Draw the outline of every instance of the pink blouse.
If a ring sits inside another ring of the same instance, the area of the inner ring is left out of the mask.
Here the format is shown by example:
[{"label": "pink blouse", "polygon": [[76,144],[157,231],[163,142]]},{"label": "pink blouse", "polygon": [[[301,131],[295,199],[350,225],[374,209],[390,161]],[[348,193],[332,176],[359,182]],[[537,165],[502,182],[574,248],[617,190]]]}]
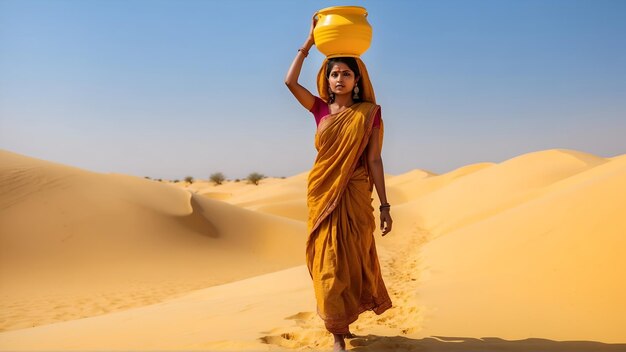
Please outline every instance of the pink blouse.
[{"label": "pink blouse", "polygon": [[[313,106],[310,111],[314,116],[316,121],[316,125],[319,125],[320,119],[330,113],[328,105],[319,97],[315,96],[315,101]],[[375,128],[380,128],[381,109],[378,109],[377,113],[374,119],[373,126]]]}]

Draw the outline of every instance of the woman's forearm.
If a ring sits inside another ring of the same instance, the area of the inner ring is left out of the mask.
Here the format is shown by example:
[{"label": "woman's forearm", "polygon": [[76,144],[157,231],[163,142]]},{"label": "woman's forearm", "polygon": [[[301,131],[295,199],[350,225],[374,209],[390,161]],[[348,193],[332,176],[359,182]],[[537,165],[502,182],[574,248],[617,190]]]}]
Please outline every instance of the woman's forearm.
[{"label": "woman's forearm", "polygon": [[[285,78],[285,84],[289,86],[290,85],[297,84],[300,73],[305,56],[302,51],[298,51],[289,69]],[[303,48],[308,51],[313,46],[314,42],[310,37],[304,42]]]},{"label": "woman's forearm", "polygon": [[381,204],[387,203],[386,193],[385,188],[384,173],[384,169],[382,159],[376,159],[372,160],[368,160],[368,167],[370,171],[370,175],[372,176],[375,187]]}]

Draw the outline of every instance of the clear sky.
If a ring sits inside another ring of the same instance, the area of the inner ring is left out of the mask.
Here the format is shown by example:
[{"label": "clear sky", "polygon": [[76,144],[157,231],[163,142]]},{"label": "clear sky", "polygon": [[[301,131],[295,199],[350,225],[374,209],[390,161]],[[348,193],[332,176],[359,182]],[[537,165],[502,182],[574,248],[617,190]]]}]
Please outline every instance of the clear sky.
[{"label": "clear sky", "polygon": [[[219,170],[229,178],[241,178],[254,171],[276,177],[293,175],[309,170],[315,158],[314,138],[315,122],[311,114],[300,106],[283,83],[285,74],[309,30],[311,15],[320,8],[337,5],[366,6],[373,29],[373,44],[362,57],[370,73],[385,124],[383,159],[386,173],[399,174],[418,168],[442,173],[476,162],[500,162],[524,153],[553,148],[573,149],[608,157],[626,153],[626,0],[566,0],[298,1],[194,1],[84,0],[64,1],[0,0],[0,149],[100,172],[111,172],[170,179],[191,175],[202,179]],[[316,94],[314,79],[324,56],[314,49],[304,63],[300,83]]]}]

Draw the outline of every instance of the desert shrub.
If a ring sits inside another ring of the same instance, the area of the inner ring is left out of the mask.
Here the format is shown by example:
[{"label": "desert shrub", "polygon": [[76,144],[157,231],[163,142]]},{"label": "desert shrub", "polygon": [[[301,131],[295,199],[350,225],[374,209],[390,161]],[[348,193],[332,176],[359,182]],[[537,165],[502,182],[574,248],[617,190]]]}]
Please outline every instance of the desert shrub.
[{"label": "desert shrub", "polygon": [[184,179],[184,181],[190,184],[192,184],[194,182],[194,178],[191,176],[186,176]]},{"label": "desert shrub", "polygon": [[209,179],[217,185],[221,185],[225,179],[225,177],[222,172],[217,172],[210,175]]},{"label": "desert shrub", "polygon": [[248,182],[253,184],[258,185],[260,180],[264,178],[265,176],[262,174],[255,172],[251,173],[247,176],[247,178]]}]

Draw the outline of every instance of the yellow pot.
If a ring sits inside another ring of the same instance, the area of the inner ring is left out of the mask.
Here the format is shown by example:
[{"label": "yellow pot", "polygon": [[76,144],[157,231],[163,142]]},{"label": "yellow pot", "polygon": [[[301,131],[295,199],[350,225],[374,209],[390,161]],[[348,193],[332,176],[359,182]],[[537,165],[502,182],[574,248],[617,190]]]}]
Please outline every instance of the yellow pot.
[{"label": "yellow pot", "polygon": [[372,37],[372,29],[366,18],[368,13],[365,8],[357,6],[335,6],[319,10],[314,16],[318,16],[318,21],[313,31],[315,44],[319,51],[328,57],[345,56],[359,57],[369,48]]}]

